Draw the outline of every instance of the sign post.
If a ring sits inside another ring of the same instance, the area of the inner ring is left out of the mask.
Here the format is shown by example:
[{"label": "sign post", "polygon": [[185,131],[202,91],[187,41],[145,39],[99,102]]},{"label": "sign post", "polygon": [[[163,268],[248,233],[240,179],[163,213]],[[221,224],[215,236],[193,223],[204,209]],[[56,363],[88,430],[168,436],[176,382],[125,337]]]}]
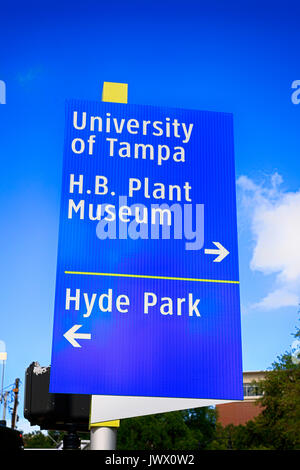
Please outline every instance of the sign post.
[{"label": "sign post", "polygon": [[235,187],[232,115],[221,113],[103,102],[102,103],[73,100],[67,103],[64,159],[58,257],[50,389],[51,393],[77,393],[121,397],[143,397],[204,400],[238,400],[243,399]]}]

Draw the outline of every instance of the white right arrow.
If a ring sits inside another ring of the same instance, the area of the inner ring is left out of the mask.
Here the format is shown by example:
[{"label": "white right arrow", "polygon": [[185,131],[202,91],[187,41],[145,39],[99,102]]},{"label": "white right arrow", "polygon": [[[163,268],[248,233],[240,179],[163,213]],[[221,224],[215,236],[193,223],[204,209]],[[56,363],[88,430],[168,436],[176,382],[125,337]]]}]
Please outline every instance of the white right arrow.
[{"label": "white right arrow", "polygon": [[229,251],[220,244],[222,243],[217,242],[213,242],[217,247],[219,249],[205,249],[205,254],[214,254],[219,255],[212,261],[215,262],[221,262],[229,253]]},{"label": "white right arrow", "polygon": [[80,349],[81,345],[75,340],[78,339],[91,339],[91,334],[85,333],[76,333],[77,330],[83,326],[81,325],[75,325],[69,329],[63,336],[71,343],[73,347],[79,347]]}]

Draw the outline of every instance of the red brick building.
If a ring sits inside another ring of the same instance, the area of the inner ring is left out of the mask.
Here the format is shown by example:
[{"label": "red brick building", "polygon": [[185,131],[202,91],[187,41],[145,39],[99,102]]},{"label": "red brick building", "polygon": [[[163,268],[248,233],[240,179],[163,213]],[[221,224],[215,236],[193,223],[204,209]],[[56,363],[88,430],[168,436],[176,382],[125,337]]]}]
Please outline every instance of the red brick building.
[{"label": "red brick building", "polygon": [[218,414],[218,422],[224,426],[231,424],[235,425],[244,424],[258,415],[261,411],[260,406],[256,404],[256,400],[260,397],[257,385],[253,385],[253,381],[258,382],[264,379],[265,375],[265,371],[257,371],[253,372],[244,372],[243,377],[244,399],[243,401],[216,405],[216,409]]}]

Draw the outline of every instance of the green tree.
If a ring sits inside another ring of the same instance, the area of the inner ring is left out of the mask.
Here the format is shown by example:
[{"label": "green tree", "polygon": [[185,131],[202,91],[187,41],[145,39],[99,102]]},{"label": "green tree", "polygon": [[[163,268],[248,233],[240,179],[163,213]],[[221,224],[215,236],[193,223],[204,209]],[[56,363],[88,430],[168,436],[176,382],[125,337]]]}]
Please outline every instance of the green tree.
[{"label": "green tree", "polygon": [[[42,431],[38,431],[31,433],[25,434],[23,435],[24,445],[27,448],[56,448],[61,441],[63,441],[64,435],[65,437],[66,432],[62,431],[48,430],[47,434],[40,432]],[[90,433],[85,433],[79,432],[78,435],[81,440],[90,440]]]},{"label": "green tree", "polygon": [[214,408],[208,407],[199,408],[188,410],[182,412],[183,418],[185,423],[192,432],[194,440],[196,441],[196,445],[195,449],[207,449],[212,440],[214,439],[216,431],[216,412]]},{"label": "green tree", "polygon": [[[277,358],[277,360],[272,365],[272,369],[266,373],[265,379],[257,385],[261,390],[262,396],[256,403],[262,407],[262,411],[259,416],[243,425],[237,426],[230,425],[225,427],[217,424],[214,437],[209,445],[209,449],[224,449],[243,450],[247,449],[251,450],[258,449],[283,450],[300,450],[300,364],[290,352],[287,352]],[[297,340],[300,336],[299,328],[294,336]]]},{"label": "green tree", "polygon": [[[271,445],[276,449],[281,450],[300,449],[300,363],[294,363],[292,353],[285,353],[274,362],[272,371],[268,372],[266,379],[262,384],[262,391],[263,395],[259,402],[263,409],[262,413],[258,416],[255,422],[257,429],[261,434],[264,443],[269,446]],[[299,337],[299,329],[296,336]]]},{"label": "green tree", "polygon": [[56,447],[55,443],[49,436],[45,434],[40,431],[34,431],[36,432],[25,434],[23,435],[24,447],[27,448],[54,448]]},{"label": "green tree", "polygon": [[196,450],[206,448],[211,439],[213,438],[215,425],[215,413],[213,409],[205,408],[194,410],[178,411],[139,417],[122,420],[120,428],[118,431],[117,450]]}]

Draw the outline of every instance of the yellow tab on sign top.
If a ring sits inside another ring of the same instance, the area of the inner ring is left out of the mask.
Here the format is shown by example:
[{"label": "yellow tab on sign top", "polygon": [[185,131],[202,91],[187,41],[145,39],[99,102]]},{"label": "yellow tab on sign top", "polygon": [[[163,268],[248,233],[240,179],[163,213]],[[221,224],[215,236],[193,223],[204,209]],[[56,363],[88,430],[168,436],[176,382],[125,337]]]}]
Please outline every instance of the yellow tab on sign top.
[{"label": "yellow tab on sign top", "polygon": [[113,421],[102,422],[96,423],[90,423],[90,427],[120,427],[120,420],[115,420]]},{"label": "yellow tab on sign top", "polygon": [[107,102],[124,103],[128,103],[128,85],[129,84],[125,83],[104,82],[103,86],[102,97],[102,101]]}]

